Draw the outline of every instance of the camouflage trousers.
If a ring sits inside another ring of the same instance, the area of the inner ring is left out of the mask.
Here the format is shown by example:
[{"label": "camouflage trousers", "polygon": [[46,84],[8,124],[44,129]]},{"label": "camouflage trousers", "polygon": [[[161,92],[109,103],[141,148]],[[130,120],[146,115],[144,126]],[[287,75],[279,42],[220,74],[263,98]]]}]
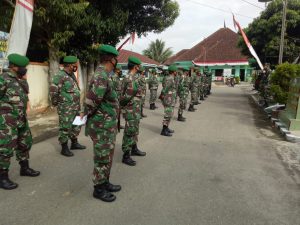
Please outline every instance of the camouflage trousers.
[{"label": "camouflage trousers", "polygon": [[150,97],[149,102],[150,104],[154,104],[156,102],[157,98],[157,89],[150,89]]},{"label": "camouflage trousers", "polygon": [[59,124],[59,135],[58,139],[60,143],[61,144],[66,143],[69,139],[74,140],[72,139],[76,139],[80,132],[81,128],[80,126],[76,126],[72,125],[73,122],[76,116],[80,115],[79,114],[78,110],[75,110],[71,108],[67,107],[63,107],[59,106],[58,108]]},{"label": "camouflage trousers", "polygon": [[170,123],[174,113],[174,106],[164,106],[164,114],[163,125],[165,126],[169,126]]},{"label": "camouflage trousers", "polygon": [[10,164],[10,158],[14,156],[13,155],[14,151],[16,151],[16,155],[17,161],[21,161],[24,160],[29,159],[29,152],[32,146],[32,137],[30,129],[27,121],[26,121],[24,126],[18,128],[16,127],[4,126],[0,127],[0,170],[9,170]]},{"label": "camouflage trousers", "polygon": [[198,102],[198,95],[197,90],[198,92],[197,88],[193,88],[191,91],[191,104],[196,104],[194,103]]},{"label": "camouflage trousers", "polygon": [[182,115],[184,110],[186,109],[187,103],[187,97],[185,94],[183,97],[182,95],[179,99],[179,104],[178,115]]},{"label": "camouflage trousers", "polygon": [[[139,126],[140,120],[138,119],[134,119],[132,120],[126,120],[126,122],[123,136],[122,147],[122,151],[125,153],[129,152],[132,150],[132,146],[138,143]],[[125,115],[124,118],[127,118]]]},{"label": "camouflage trousers", "polygon": [[93,142],[94,160],[93,179],[93,183],[96,185],[105,183],[109,180],[113,159],[114,154],[117,131],[117,129],[115,128],[107,129],[95,127],[94,126],[89,128],[89,134]]}]

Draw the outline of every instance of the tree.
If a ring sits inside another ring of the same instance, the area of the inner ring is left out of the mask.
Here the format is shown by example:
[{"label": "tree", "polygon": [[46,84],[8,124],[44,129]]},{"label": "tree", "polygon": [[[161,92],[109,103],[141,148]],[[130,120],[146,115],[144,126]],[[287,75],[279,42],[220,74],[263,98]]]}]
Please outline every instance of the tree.
[{"label": "tree", "polygon": [[161,40],[157,39],[156,40],[151,42],[148,48],[143,51],[143,54],[152,59],[160,63],[162,63],[166,61],[173,53],[170,47],[169,48],[165,48],[165,42]]},{"label": "tree", "polygon": [[[50,65],[50,78],[58,69],[59,58],[66,54],[76,54],[84,64],[93,63],[98,58],[94,47],[102,43],[116,45],[119,41],[129,33],[136,32],[138,36],[145,35],[149,32],[161,32],[173,24],[179,13],[179,4],[174,0],[133,0],[129,1],[113,0],[47,0],[39,0],[35,2],[35,6],[32,30],[28,51],[28,55],[30,59],[34,58],[40,61],[48,60]],[[3,17],[1,13],[0,18],[0,25]],[[12,23],[9,20],[8,24]]]},{"label": "tree", "polygon": [[271,76],[271,92],[273,96],[275,101],[282,104],[286,104],[287,103],[291,80],[299,76],[300,72],[300,65],[298,65],[285,63],[277,66],[275,71]]},{"label": "tree", "polygon": [[[253,21],[245,30],[248,37],[254,48],[263,62],[272,63],[270,64],[274,65],[278,63],[278,59],[280,42],[280,37],[282,24],[282,13],[283,5],[282,0],[275,0],[269,4],[266,9],[262,12],[260,16]],[[300,48],[300,0],[289,0],[287,14],[287,28],[285,36],[284,61],[292,62],[299,56]],[[249,51],[241,37],[239,42],[239,46],[241,47],[244,54],[250,55]]]}]

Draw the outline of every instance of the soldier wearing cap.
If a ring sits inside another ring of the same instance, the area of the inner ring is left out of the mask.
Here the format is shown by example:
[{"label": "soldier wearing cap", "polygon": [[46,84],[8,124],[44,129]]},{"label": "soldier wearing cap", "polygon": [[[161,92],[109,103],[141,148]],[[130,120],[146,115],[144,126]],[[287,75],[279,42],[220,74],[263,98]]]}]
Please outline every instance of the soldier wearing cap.
[{"label": "soldier wearing cap", "polygon": [[50,96],[53,106],[56,106],[59,118],[59,136],[58,140],[62,147],[61,152],[62,155],[69,157],[73,156],[73,154],[70,150],[68,144],[68,140],[71,139],[71,150],[82,150],[86,148],[86,147],[78,143],[78,139],[77,138],[82,127],[73,125],[73,121],[77,115],[78,117],[81,112],[80,95],[80,89],[75,74],[74,74],[77,70],[77,65],[78,59],[74,56],[66,56],[63,60],[63,70],[61,70],[52,78],[52,82],[50,88]]},{"label": "soldier wearing cap", "polygon": [[183,118],[183,113],[186,108],[187,104],[187,101],[189,93],[190,80],[188,75],[189,69],[189,68],[185,66],[185,67],[182,68],[183,72],[180,77],[179,82],[178,92],[179,100],[178,117],[177,121],[185,122],[186,118],[184,116]]},{"label": "soldier wearing cap", "polygon": [[142,118],[146,118],[148,116],[144,114],[144,108],[146,96],[147,87],[147,83],[145,77],[145,68],[142,66],[140,66],[140,70],[139,73],[136,74],[136,77],[138,81],[139,85],[142,90],[142,94],[141,109],[141,116]]},{"label": "soldier wearing cap", "polygon": [[190,88],[191,98],[190,105],[188,109],[188,111],[192,112],[196,111],[196,108],[194,108],[194,105],[196,105],[198,101],[197,96],[197,80],[195,72],[194,73],[195,67],[193,66],[191,67],[190,68]]},{"label": "soldier wearing cap", "polygon": [[159,82],[157,78],[157,75],[155,69],[151,69],[153,70],[151,71],[148,84],[150,92],[149,105],[150,103],[150,110],[155,110],[157,108],[155,104],[157,97],[157,91],[159,86]]},{"label": "soldier wearing cap", "polygon": [[167,75],[164,79],[163,84],[163,88],[161,92],[160,98],[164,107],[164,113],[163,128],[161,132],[161,135],[170,137],[174,131],[174,130],[169,129],[169,125],[174,112],[174,108],[177,94],[177,90],[175,80],[178,68],[174,65],[172,65],[168,67],[169,75]]},{"label": "soldier wearing cap", "polygon": [[123,116],[126,122],[125,127],[122,144],[123,157],[122,162],[127,165],[132,166],[136,166],[136,161],[131,158],[131,156],[144,156],[147,154],[139,150],[137,146],[139,130],[139,125],[141,117],[142,90],[138,82],[136,75],[140,69],[141,60],[135,57],[131,56],[128,59],[128,68],[129,72],[125,77],[122,84],[122,92],[120,105],[122,106]]},{"label": "soldier wearing cap", "polygon": [[20,172],[20,176],[26,176],[35,177],[40,175],[40,172],[34,170],[29,167],[29,152],[32,146],[32,137],[28,123],[26,111],[28,102],[29,87],[25,76],[27,72],[26,66],[30,63],[27,57],[17,54],[11,54],[8,56],[9,64],[9,71],[0,75],[0,151],[0,188],[8,190],[14,189],[18,187],[18,185],[10,180],[8,176],[8,172],[10,167],[10,160],[13,155],[13,152],[16,151],[16,157],[21,167]]},{"label": "soldier wearing cap", "polygon": [[98,68],[95,73],[89,84],[86,96],[86,100],[84,106],[84,114],[88,116],[86,127],[86,135],[90,136],[93,142],[94,150],[94,168],[93,172],[94,176],[93,180],[94,184],[94,189],[93,196],[96,198],[106,202],[112,202],[117,198],[113,193],[121,190],[121,186],[110,183],[110,174],[114,153],[116,140],[119,105],[119,100],[118,95],[113,85],[112,76],[117,65],[117,57],[119,53],[113,46],[107,45],[102,45],[97,49],[100,53],[100,61],[101,67]]}]

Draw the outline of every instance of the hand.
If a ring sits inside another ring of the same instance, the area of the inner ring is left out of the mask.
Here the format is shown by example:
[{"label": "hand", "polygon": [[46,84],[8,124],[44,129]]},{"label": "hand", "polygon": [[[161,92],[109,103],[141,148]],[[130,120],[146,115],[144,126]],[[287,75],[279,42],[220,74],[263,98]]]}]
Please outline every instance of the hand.
[{"label": "hand", "polygon": [[84,113],[80,113],[80,119],[83,120],[83,117],[86,115]]}]

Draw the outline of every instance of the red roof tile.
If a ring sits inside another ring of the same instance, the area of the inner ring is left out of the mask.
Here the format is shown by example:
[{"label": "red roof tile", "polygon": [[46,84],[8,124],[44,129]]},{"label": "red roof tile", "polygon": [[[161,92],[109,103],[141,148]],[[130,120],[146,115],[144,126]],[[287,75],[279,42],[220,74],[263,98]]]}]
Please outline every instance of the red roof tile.
[{"label": "red roof tile", "polygon": [[143,62],[141,63],[151,64],[160,65],[160,63],[156,62],[157,61],[151,59],[146,56],[142,55],[138,53],[123,49],[118,53],[120,53],[118,57],[118,62],[121,63],[126,63],[127,65],[128,61],[128,57],[131,56],[133,56],[138,58]]},{"label": "red roof tile", "polygon": [[221,28],[210,36],[199,43],[189,50],[179,56],[170,62],[171,63],[182,61],[194,61],[199,63],[204,62],[218,62],[239,61],[246,61],[249,59],[241,53],[241,49],[238,48],[239,35],[233,31],[228,28]]},{"label": "red roof tile", "polygon": [[165,65],[169,65],[178,60],[176,59],[181,56],[183,54],[189,50],[190,49],[184,49],[178,52],[178,53],[168,59],[164,62]]}]

